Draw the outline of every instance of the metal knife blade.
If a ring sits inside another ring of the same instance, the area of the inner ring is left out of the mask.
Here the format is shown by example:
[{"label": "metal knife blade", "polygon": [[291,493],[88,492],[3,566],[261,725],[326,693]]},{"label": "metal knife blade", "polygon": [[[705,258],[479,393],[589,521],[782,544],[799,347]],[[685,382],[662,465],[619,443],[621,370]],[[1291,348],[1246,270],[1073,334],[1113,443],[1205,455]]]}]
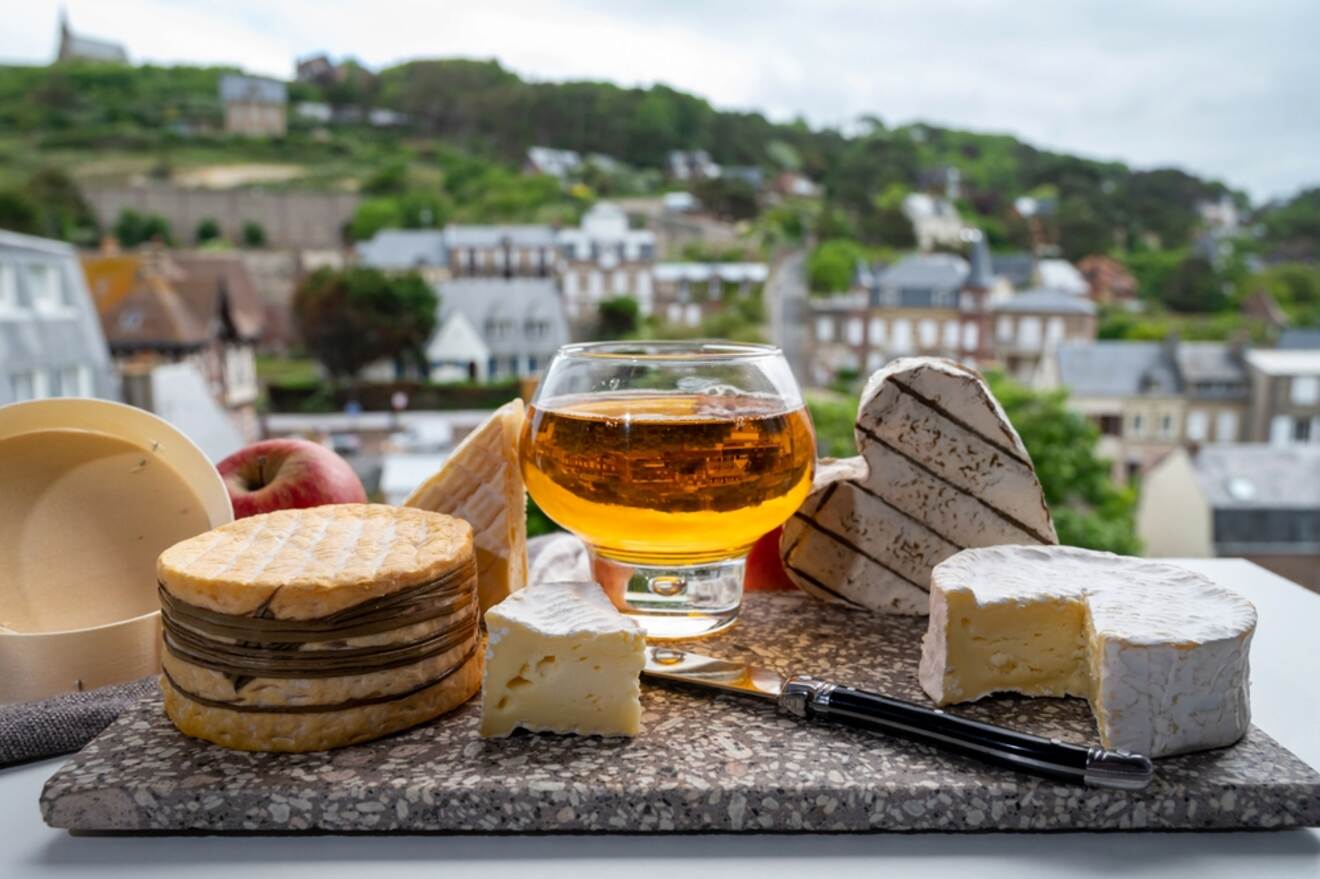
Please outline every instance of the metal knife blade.
[{"label": "metal knife blade", "polygon": [[692,684],[765,699],[778,702],[785,684],[785,678],[768,669],[736,662],[728,661],[663,646],[652,646],[647,648],[646,663],[642,673],[646,676],[674,682]]},{"label": "metal knife blade", "polygon": [[915,741],[1057,781],[1125,790],[1140,790],[1149,784],[1154,774],[1151,761],[1144,756],[1062,742],[946,713],[943,709],[913,703],[801,675],[786,677],[761,667],[709,657],[664,646],[650,646],[642,674],[647,678],[765,699],[776,703],[781,711],[805,720],[838,723]]}]

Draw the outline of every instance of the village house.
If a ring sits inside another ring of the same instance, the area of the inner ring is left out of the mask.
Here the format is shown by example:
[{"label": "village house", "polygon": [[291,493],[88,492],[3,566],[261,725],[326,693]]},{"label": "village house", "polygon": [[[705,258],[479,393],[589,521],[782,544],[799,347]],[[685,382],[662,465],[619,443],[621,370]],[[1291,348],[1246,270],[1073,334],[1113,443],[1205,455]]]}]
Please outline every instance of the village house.
[{"label": "village house", "polygon": [[565,180],[580,172],[583,163],[581,155],[577,151],[540,146],[533,146],[528,148],[524,168],[524,172],[550,176],[560,180]]},{"label": "village house", "polygon": [[1320,349],[1286,349],[1282,350],[1253,350],[1246,356],[1250,377],[1251,408],[1245,437],[1252,442],[1267,442],[1272,446],[1307,444],[1320,445]]},{"label": "village house", "polygon": [[763,263],[657,263],[654,267],[654,312],[667,322],[678,326],[697,327],[706,319],[722,311],[732,296],[758,295],[768,275],[768,267]]},{"label": "village house", "polygon": [[0,405],[39,398],[67,396],[118,398],[118,384],[97,312],[79,264],[76,250],[67,243],[0,230]]},{"label": "village house", "polygon": [[115,364],[125,379],[125,396],[131,403],[134,377],[147,374],[162,363],[190,363],[201,373],[214,399],[224,408],[236,429],[248,441],[260,435],[255,408],[258,394],[254,351],[262,333],[264,310],[243,262],[232,253],[171,253],[157,246],[127,255],[111,249],[83,257],[83,269]]},{"label": "village house", "polygon": [[1066,340],[1094,340],[1097,328],[1096,305],[1087,299],[1055,290],[1039,288],[994,301],[991,306],[994,330],[992,347],[993,359],[1008,374],[1023,383],[1032,383],[1043,360]]},{"label": "village house", "polygon": [[719,178],[722,172],[721,166],[712,160],[708,152],[704,150],[674,150],[669,153],[667,159],[667,168],[669,176],[676,181],[689,182]]},{"label": "village house", "polygon": [[965,226],[954,204],[946,199],[919,192],[907,195],[902,201],[902,211],[912,225],[913,231],[919,250],[928,251],[937,246],[960,247],[965,243],[963,236]]},{"label": "village house", "polygon": [[1059,258],[1038,259],[1035,270],[1034,281],[1038,287],[1049,289],[1075,296],[1084,297],[1090,293],[1090,285],[1080,270],[1069,261]]},{"label": "village house", "polygon": [[1244,352],[1240,345],[1211,342],[1184,342],[1172,337],[1162,342],[1102,341],[1063,341],[1041,366],[1037,386],[1067,388],[1069,408],[1091,419],[1100,431],[1099,454],[1113,462],[1115,479],[1126,480],[1141,474],[1173,450],[1185,444],[1234,443],[1244,440],[1250,390]]},{"label": "village house", "polygon": [[1152,467],[1144,477],[1136,515],[1137,532],[1147,555],[1158,557],[1243,557],[1315,591],[1320,591],[1320,445],[1292,446],[1285,448],[1263,444],[1237,444],[1176,449]]},{"label": "village house", "polygon": [[598,304],[605,298],[628,295],[637,300],[641,315],[649,315],[653,312],[655,292],[652,270],[656,257],[656,238],[653,232],[643,229],[630,229],[627,214],[619,206],[601,201],[586,212],[579,227],[559,230],[556,237],[562,293],[569,320],[579,326],[595,320]]},{"label": "village house", "polygon": [[931,355],[968,359],[980,351],[982,335],[981,318],[970,297],[964,300],[972,268],[961,256],[939,253],[907,255],[891,266],[876,269],[860,266],[856,286],[848,293],[811,300],[811,379],[817,384],[827,384],[839,373],[870,373],[898,356]]},{"label": "village house", "polygon": [[501,278],[464,278],[458,278],[436,285],[440,301],[436,332],[425,348],[431,381],[488,381],[535,376],[546,367],[558,348],[570,340],[562,302],[552,279],[535,277]]},{"label": "village house", "polygon": [[443,229],[443,245],[450,275],[454,278],[475,277],[552,277],[555,271],[556,253],[555,231],[548,225],[449,225]]},{"label": "village house", "polygon": [[283,137],[287,130],[287,87],[285,83],[272,79],[235,74],[225,74],[219,82],[219,97],[224,109],[226,133],[252,137]]}]

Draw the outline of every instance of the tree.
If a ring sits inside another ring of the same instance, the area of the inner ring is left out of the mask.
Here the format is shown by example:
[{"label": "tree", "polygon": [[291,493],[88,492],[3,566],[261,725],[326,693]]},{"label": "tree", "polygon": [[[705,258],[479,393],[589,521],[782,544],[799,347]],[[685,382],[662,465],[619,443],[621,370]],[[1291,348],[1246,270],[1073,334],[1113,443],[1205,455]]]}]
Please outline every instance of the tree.
[{"label": "tree", "polygon": [[353,267],[342,270],[324,268],[316,271],[298,285],[293,302],[295,320],[305,345],[335,379],[350,379],[367,365],[384,359],[399,360],[409,355],[418,356],[435,328],[438,298],[434,290],[417,274],[389,275],[373,268]]},{"label": "tree", "polygon": [[1287,263],[1269,267],[1245,280],[1240,287],[1240,295],[1260,290],[1272,296],[1294,323],[1305,326],[1320,324],[1320,267],[1296,263]]},{"label": "tree", "polygon": [[404,161],[398,160],[383,165],[364,181],[361,187],[362,193],[370,195],[387,195],[404,193],[408,187],[408,166]]},{"label": "tree", "polygon": [[25,194],[16,190],[0,190],[0,229],[29,234],[39,234],[38,211]]},{"label": "tree", "polygon": [[712,178],[695,183],[692,191],[707,211],[722,218],[734,221],[752,219],[757,215],[759,208],[756,189],[744,179]]},{"label": "tree", "polygon": [[242,227],[241,234],[241,238],[243,246],[251,248],[257,248],[264,247],[266,243],[266,234],[263,226],[255,221],[245,221]]},{"label": "tree", "polygon": [[349,224],[349,234],[354,241],[363,241],[373,238],[380,230],[388,228],[398,228],[402,226],[402,209],[397,199],[390,197],[379,197],[365,200],[359,204]]},{"label": "tree", "polygon": [[809,287],[813,292],[829,294],[847,291],[852,285],[858,262],[864,258],[863,248],[856,242],[848,239],[834,239],[823,243],[816,247],[808,258],[807,269]]},{"label": "tree", "polygon": [[121,213],[114,227],[114,234],[123,247],[135,247],[143,243],[155,240],[167,245],[172,244],[172,237],[168,221],[158,214],[143,215],[132,209],[126,208]]},{"label": "tree", "polygon": [[1179,266],[1187,255],[1185,250],[1144,250],[1124,253],[1121,259],[1124,265],[1137,281],[1139,297],[1149,302],[1160,302]]},{"label": "tree", "polygon": [[96,245],[99,234],[99,225],[95,214],[72,178],[62,170],[47,166],[36,171],[24,185],[23,192],[37,211],[37,234],[86,246]]},{"label": "tree", "polygon": [[1209,260],[1198,256],[1189,256],[1183,260],[1173,274],[1161,299],[1169,308],[1179,312],[1208,313],[1223,310],[1229,303],[1224,283]]},{"label": "tree", "polygon": [[601,301],[598,308],[599,319],[595,337],[600,340],[611,340],[623,338],[633,335],[637,332],[639,324],[639,307],[637,301],[629,296],[618,296]]},{"label": "tree", "polygon": [[195,238],[196,243],[202,244],[220,239],[223,236],[218,222],[213,218],[208,217],[200,221],[196,229]]},{"label": "tree", "polygon": [[1001,375],[992,372],[986,376],[993,391],[1030,453],[1052,514],[1060,543],[1127,554],[1140,551],[1134,525],[1135,493],[1130,489],[1116,486],[1111,479],[1110,463],[1096,456],[1097,429],[1090,421],[1066,407],[1066,391],[1039,392],[1030,390]]}]

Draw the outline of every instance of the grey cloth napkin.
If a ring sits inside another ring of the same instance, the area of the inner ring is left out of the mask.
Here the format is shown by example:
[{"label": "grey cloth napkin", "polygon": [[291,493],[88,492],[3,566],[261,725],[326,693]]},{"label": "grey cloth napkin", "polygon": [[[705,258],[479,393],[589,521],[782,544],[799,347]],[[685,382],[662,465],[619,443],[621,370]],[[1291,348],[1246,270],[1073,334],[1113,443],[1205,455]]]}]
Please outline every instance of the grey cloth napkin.
[{"label": "grey cloth napkin", "polygon": [[66,753],[78,750],[115,720],[121,712],[158,690],[155,675],[138,680],[82,692],[67,694],[39,701],[0,706],[0,767]]},{"label": "grey cloth napkin", "polygon": [[[100,733],[125,710],[144,698],[157,692],[156,676],[82,692],[67,694],[40,701],[0,706],[0,767],[76,751]],[[580,540],[568,534],[558,533],[531,539],[528,546],[530,582],[591,579],[586,549]]]}]

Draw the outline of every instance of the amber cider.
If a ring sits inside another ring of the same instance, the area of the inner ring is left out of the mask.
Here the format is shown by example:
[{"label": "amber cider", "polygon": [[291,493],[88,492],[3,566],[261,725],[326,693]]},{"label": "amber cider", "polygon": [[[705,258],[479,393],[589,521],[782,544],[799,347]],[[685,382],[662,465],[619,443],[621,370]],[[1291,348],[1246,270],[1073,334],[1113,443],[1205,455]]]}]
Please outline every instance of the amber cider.
[{"label": "amber cider", "polygon": [[520,443],[521,466],[529,493],[546,515],[608,557],[636,564],[685,566],[744,554],[761,535],[782,523],[798,508],[810,489],[815,458],[815,436],[805,407],[786,408],[780,399],[749,394],[710,394],[634,392],[546,399],[531,407]]}]

